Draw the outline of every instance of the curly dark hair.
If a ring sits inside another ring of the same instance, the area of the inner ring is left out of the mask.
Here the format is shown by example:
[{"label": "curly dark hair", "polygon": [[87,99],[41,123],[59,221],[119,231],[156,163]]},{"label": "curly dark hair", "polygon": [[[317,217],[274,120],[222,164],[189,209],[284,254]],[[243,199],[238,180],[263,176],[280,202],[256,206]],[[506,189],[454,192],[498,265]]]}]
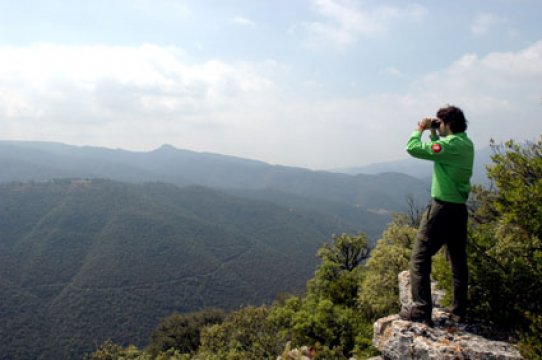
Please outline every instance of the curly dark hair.
[{"label": "curly dark hair", "polygon": [[442,108],[438,110],[436,115],[438,119],[439,119],[445,123],[450,125],[450,129],[453,133],[457,133],[464,132],[467,128],[467,121],[461,109],[455,106],[449,105],[449,106]]}]

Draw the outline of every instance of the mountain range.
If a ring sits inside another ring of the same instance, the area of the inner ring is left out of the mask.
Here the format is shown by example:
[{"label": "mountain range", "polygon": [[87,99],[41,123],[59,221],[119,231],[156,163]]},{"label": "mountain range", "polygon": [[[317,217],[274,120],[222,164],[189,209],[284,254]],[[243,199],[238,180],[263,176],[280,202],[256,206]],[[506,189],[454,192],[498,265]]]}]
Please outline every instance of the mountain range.
[{"label": "mountain range", "polygon": [[150,333],[162,318],[174,312],[188,312],[210,307],[233,309],[243,305],[270,302],[281,292],[300,292],[317,265],[316,250],[334,234],[365,232],[373,243],[378,238],[393,213],[405,210],[407,196],[422,204],[429,198],[429,181],[399,173],[353,175],[280,166],[235,157],[177,149],[167,145],[151,152],[136,152],[50,143],[0,141],[0,293],[0,359],[76,359],[109,338],[119,344],[144,346]]},{"label": "mountain range", "polygon": [[72,146],[57,143],[0,141],[0,182],[13,181],[38,181],[59,178],[101,178],[138,183],[152,181],[171,183],[179,186],[192,185],[201,185],[219,189],[272,190],[309,198],[342,203],[375,211],[384,212],[403,211],[406,205],[405,196],[411,196],[423,203],[429,198],[429,180],[420,179],[397,172],[388,172],[377,174],[360,174],[354,175],[325,171],[316,171],[300,168],[272,165],[259,161],[208,153],[201,153],[175,148],[169,145],[165,145],[153,151],[145,152],[134,152],[117,149]]},{"label": "mountain range", "polygon": [[242,305],[264,303],[273,300],[278,293],[301,290],[317,264],[316,251],[332,234],[341,231],[356,232],[355,225],[341,221],[335,217],[282,207],[266,201],[245,199],[203,187],[191,186],[182,188],[162,183],[131,184],[102,180],[82,180],[78,179],[33,183],[8,183],[0,186],[0,290],[2,297],[0,308],[0,359],[55,359],[78,358],[109,338],[119,343],[144,345],[151,331],[162,318],[174,312],[188,312],[207,307],[234,309]]}]

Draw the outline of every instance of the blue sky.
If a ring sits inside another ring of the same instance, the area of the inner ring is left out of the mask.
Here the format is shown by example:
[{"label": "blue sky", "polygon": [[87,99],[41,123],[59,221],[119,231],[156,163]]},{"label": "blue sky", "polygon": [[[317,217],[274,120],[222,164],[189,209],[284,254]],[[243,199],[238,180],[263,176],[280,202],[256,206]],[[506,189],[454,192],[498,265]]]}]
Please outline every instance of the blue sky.
[{"label": "blue sky", "polygon": [[233,1],[183,0],[6,1],[0,0],[0,139],[57,141],[77,145],[90,145],[146,151],[166,143],[181,148],[234,155],[278,164],[321,169],[361,165],[407,157],[403,146],[419,118],[433,115],[438,108],[452,103],[463,108],[471,124],[468,132],[479,148],[487,146],[491,137],[501,142],[508,139],[535,140],[542,132],[542,0],[400,1],[320,0]]}]

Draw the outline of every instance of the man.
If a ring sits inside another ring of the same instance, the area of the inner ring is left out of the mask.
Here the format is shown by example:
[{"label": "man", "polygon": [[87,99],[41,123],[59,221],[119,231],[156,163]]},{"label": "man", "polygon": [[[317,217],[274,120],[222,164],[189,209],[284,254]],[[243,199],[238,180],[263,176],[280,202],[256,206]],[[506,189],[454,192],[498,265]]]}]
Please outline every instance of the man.
[{"label": "man", "polygon": [[[446,245],[453,275],[453,305],[450,311],[452,320],[463,323],[466,312],[468,275],[466,250],[468,213],[465,205],[471,188],[470,181],[472,174],[474,151],[473,143],[466,135],[467,122],[461,109],[454,106],[448,106],[437,111],[437,119],[425,118],[418,122],[417,128],[408,140],[406,151],[413,157],[434,162],[431,192],[432,201],[423,215],[411,256],[410,270],[413,305],[410,309],[403,308],[399,314],[401,318],[425,323],[431,326],[432,301],[431,297],[430,280],[432,257],[442,246]],[[424,130],[430,130],[430,142],[422,142],[421,138]]]}]

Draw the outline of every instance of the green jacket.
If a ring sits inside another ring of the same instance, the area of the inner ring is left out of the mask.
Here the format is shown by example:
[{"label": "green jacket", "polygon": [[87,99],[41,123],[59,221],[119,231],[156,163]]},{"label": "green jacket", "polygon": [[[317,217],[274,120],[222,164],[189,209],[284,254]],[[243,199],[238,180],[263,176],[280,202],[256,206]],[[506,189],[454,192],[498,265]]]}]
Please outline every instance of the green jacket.
[{"label": "green jacket", "polygon": [[421,132],[416,130],[412,134],[407,143],[407,151],[412,157],[434,161],[431,195],[434,199],[455,203],[466,203],[471,189],[470,179],[472,174],[474,155],[474,147],[472,142],[465,133],[452,134],[441,138],[437,137],[431,137],[431,141],[425,143],[421,141]]}]

